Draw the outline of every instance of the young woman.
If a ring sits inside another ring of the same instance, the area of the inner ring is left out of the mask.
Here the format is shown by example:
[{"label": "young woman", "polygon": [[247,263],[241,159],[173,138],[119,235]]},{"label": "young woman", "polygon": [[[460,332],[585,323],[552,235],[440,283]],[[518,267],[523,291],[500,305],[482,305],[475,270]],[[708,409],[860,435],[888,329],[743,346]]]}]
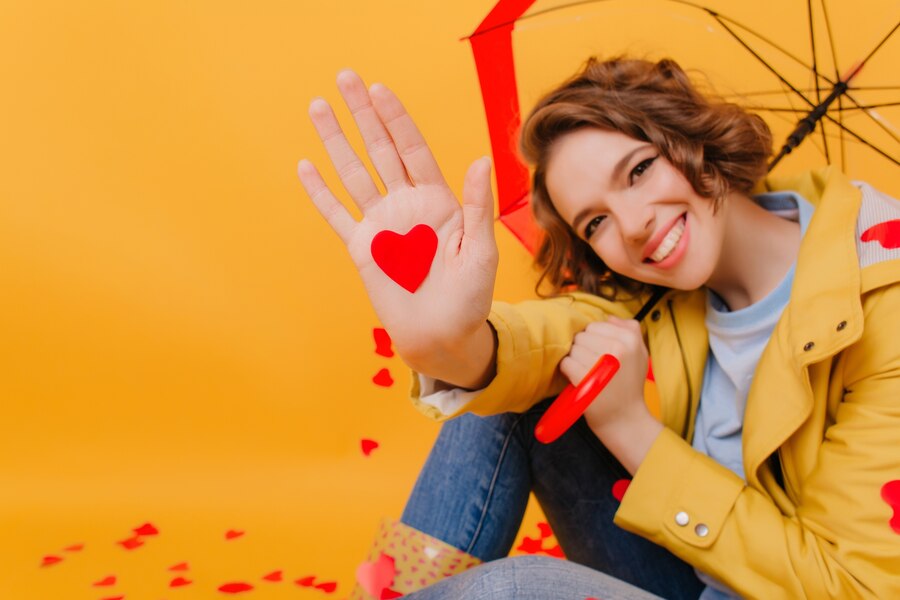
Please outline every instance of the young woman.
[{"label": "young woman", "polygon": [[[309,161],[298,166],[301,182],[323,215],[347,245],[378,314],[404,360],[418,372],[412,397],[424,413],[446,422],[400,522],[389,524],[369,559],[392,560],[393,588],[363,590],[372,597],[411,591],[478,561],[488,563],[410,594],[410,598],[581,598],[592,596],[707,598],[894,597],[900,595],[900,402],[900,244],[875,233],[900,225],[900,203],[831,169],[764,181],[771,140],[764,122],[736,106],[699,94],[675,62],[589,61],[579,74],[542,98],[522,127],[522,154],[534,166],[533,209],[547,235],[535,259],[553,290],[552,297],[513,305],[490,301],[497,263],[488,160],[475,161],[466,176],[461,207],[454,199],[424,141],[398,100],[381,84],[367,89],[355,74],[344,71],[337,81],[388,193],[383,197],[348,145],[328,104],[316,99],[309,111],[341,179],[365,217],[357,223],[335,199]],[[532,438],[535,422],[566,383],[578,383],[603,353],[617,356],[622,368],[574,427],[556,442],[544,446]],[[371,241],[382,230],[404,233],[421,223],[435,230],[439,246],[429,274],[413,294],[392,281],[372,260]],[[570,561],[507,556],[532,489]],[[649,356],[661,398],[661,421],[649,413],[642,395]],[[425,555],[403,563],[389,544],[412,538]],[[437,557],[454,557],[433,577],[411,577]],[[620,504],[611,494],[613,482],[634,476]],[[652,299],[655,305],[641,324],[631,318]]]}]

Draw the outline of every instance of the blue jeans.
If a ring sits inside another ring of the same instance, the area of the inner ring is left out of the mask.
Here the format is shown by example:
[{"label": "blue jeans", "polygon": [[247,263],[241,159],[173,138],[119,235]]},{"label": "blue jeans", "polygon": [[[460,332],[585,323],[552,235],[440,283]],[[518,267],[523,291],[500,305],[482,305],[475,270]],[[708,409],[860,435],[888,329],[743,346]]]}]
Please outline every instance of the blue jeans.
[{"label": "blue jeans", "polygon": [[[544,445],[534,438],[534,426],[551,401],[546,400],[524,413],[509,413],[485,418],[467,414],[445,422],[415,485],[400,521],[490,563],[406,597],[416,600],[463,597],[505,598],[602,597],[611,577],[665,598],[697,599],[704,587],[691,567],[660,546],[616,526],[612,519],[620,503],[611,495],[614,482],[631,476],[590,430],[583,418],[554,443]],[[569,562],[541,557],[506,558],[517,536],[529,496],[533,491]],[[478,597],[473,590],[512,579],[518,582],[518,590],[507,595],[496,591]],[[467,585],[464,595],[450,587]],[[603,573],[596,573],[572,563],[577,563]],[[531,589],[538,595],[527,595],[522,590]],[[597,587],[591,592],[592,573]],[[553,593],[540,595],[542,588]],[[510,577],[499,576],[499,570]]]}]

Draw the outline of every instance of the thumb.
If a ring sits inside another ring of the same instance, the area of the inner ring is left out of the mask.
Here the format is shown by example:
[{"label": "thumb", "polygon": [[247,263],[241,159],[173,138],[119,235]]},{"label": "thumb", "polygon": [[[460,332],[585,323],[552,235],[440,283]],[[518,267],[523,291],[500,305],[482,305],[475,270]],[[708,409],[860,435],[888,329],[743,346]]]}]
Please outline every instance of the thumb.
[{"label": "thumb", "polygon": [[465,176],[462,195],[463,201],[463,214],[464,244],[467,240],[479,240],[483,242],[493,240],[494,234],[493,216],[494,212],[493,199],[491,188],[491,159],[486,156],[472,162]]}]

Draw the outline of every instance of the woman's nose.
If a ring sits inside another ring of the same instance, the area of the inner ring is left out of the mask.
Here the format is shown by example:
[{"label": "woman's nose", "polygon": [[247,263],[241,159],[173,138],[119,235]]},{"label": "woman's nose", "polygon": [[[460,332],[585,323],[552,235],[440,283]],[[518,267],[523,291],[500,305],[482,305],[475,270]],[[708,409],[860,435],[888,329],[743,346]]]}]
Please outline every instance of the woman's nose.
[{"label": "woman's nose", "polygon": [[653,230],[653,214],[649,207],[641,209],[632,207],[631,209],[625,209],[619,219],[621,231],[624,238],[632,242],[641,242],[651,235]]}]

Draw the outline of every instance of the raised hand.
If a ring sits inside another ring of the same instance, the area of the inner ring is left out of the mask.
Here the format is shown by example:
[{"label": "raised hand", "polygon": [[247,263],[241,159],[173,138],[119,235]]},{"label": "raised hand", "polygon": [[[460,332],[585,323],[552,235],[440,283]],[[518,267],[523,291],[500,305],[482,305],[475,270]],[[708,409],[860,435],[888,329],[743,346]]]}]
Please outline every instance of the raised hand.
[{"label": "raised hand", "polygon": [[[386,86],[375,84],[369,90],[352,70],[339,73],[337,84],[363,138],[369,156],[387,192],[382,196],[371,176],[349,144],[329,104],[320,98],[311,102],[309,114],[345,189],[362,213],[362,221],[356,221],[325,184],[317,169],[306,159],[298,163],[299,178],[316,207],[345,244],[361,276],[370,299],[384,327],[388,330],[400,355],[409,362],[425,364],[438,355],[474,339],[485,340],[486,318],[490,309],[498,259],[493,227],[493,202],[490,185],[490,165],[487,157],[473,162],[464,181],[462,207],[449,188],[425,140],[397,97]],[[372,240],[382,231],[405,234],[420,223],[432,228],[437,236],[437,250],[427,275],[413,293],[390,278],[372,258]]]}]

